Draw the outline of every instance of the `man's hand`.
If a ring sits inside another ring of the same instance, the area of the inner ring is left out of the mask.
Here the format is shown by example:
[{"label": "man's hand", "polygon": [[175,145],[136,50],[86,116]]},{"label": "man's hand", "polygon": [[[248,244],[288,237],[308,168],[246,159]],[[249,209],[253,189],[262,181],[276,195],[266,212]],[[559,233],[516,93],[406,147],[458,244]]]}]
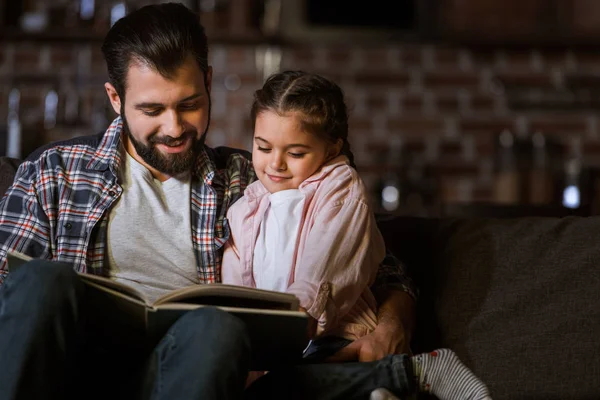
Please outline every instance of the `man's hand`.
[{"label": "man's hand", "polygon": [[409,349],[403,334],[396,335],[392,335],[378,327],[375,331],[353,342],[339,351],[334,355],[327,359],[328,362],[341,362],[354,361],[367,362],[379,360],[390,354],[409,353]]},{"label": "man's hand", "polygon": [[414,313],[414,301],[406,292],[393,291],[386,296],[379,309],[378,316],[378,325],[373,332],[353,342],[326,360],[330,362],[340,362],[355,361],[366,362],[378,360],[390,354],[410,353],[410,340],[412,332]]}]

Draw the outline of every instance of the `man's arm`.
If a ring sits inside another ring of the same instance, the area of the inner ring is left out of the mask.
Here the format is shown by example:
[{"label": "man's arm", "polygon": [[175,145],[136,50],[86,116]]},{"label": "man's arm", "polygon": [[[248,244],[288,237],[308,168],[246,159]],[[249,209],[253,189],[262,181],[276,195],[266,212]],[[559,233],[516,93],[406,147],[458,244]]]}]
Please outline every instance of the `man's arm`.
[{"label": "man's arm", "polygon": [[415,313],[415,307],[417,291],[405,268],[398,259],[388,252],[378,271],[377,279],[372,288],[379,304],[377,316],[378,324],[375,330],[370,334],[355,341],[330,358],[330,362],[357,361],[367,362],[380,359],[389,354],[405,353],[410,354],[410,343],[414,327]]},{"label": "man's arm", "polygon": [[411,352],[410,347],[415,318],[415,301],[407,292],[396,289],[390,289],[384,296],[378,310],[378,324],[375,333],[378,339],[379,347],[372,356],[372,359],[379,359],[389,354],[405,353],[408,354]]},{"label": "man's arm", "polygon": [[1,286],[8,275],[6,256],[8,251],[17,251],[38,258],[50,258],[49,244],[50,228],[48,218],[39,201],[36,189],[36,183],[37,172],[33,163],[25,162],[19,167],[13,183],[0,202],[0,284]]}]

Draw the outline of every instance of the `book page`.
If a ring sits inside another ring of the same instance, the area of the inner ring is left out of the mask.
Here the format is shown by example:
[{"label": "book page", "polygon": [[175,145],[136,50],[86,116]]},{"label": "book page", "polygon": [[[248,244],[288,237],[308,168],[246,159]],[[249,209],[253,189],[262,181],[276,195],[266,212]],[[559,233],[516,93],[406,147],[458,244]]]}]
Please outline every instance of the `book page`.
[{"label": "book page", "polygon": [[90,282],[94,283],[98,286],[107,288],[120,293],[124,295],[128,296],[145,304],[145,305],[150,306],[150,303],[144,294],[140,292],[134,288],[106,277],[91,274],[79,273],[79,277],[80,276],[84,282]]},{"label": "book page", "polygon": [[201,305],[212,305],[250,308],[271,309],[290,310],[297,311],[299,307],[299,302],[297,298],[291,294],[232,285],[220,284],[201,284],[179,289],[166,294],[157,299],[153,305],[156,306],[168,303],[187,303]]},{"label": "book page", "polygon": [[33,260],[32,258],[24,254],[18,252],[12,251],[7,251],[7,264],[9,272],[14,272],[22,266],[28,262]]},{"label": "book page", "polygon": [[[308,314],[302,311],[289,310],[267,309],[243,308],[223,306],[218,306],[218,308],[224,311],[232,313],[251,314],[258,314],[278,316],[291,317],[306,319],[308,319]],[[168,303],[166,304],[157,305],[154,309],[155,311],[170,310],[178,310],[191,311],[206,305],[199,305],[184,303]]]}]

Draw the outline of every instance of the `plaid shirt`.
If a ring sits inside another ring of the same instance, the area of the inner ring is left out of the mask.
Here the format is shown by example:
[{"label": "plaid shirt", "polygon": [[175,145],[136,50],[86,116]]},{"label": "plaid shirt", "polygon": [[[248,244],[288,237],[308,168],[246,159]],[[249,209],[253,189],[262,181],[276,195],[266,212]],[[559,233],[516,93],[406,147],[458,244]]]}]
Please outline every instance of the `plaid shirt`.
[{"label": "plaid shirt", "polygon": [[[39,150],[19,167],[14,182],[0,202],[0,285],[7,276],[6,254],[10,249],[34,257],[66,262],[74,265],[76,271],[107,276],[106,242],[109,210],[123,192],[117,178],[123,150],[121,139],[122,121],[118,116],[103,135],[80,138],[47,146]],[[226,217],[227,209],[242,195],[244,190],[256,177],[250,162],[240,151],[226,148],[213,149],[205,146],[193,168],[191,189],[192,237],[200,283],[215,283],[221,280],[222,247],[229,237],[229,229]],[[380,269],[376,285],[388,287],[394,285],[414,296],[412,284],[395,258],[387,258]]]}]

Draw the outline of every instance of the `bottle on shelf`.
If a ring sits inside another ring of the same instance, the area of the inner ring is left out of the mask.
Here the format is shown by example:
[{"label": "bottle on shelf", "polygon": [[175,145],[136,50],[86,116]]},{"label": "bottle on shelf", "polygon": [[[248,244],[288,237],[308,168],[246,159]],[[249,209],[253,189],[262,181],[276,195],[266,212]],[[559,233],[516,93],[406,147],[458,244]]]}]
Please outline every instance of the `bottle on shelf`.
[{"label": "bottle on shelf", "polygon": [[399,211],[402,193],[401,171],[402,159],[402,141],[400,137],[394,136],[390,139],[389,146],[387,150],[387,157],[382,158],[384,162],[383,165],[385,171],[377,186],[377,193],[376,198],[378,202],[378,208],[380,208],[385,212],[394,213]]},{"label": "bottle on shelf", "polygon": [[564,165],[564,182],[562,192],[562,205],[567,208],[576,209],[582,205],[583,198],[582,175],[583,166],[581,154],[581,142],[576,138],[572,144],[570,155]]},{"label": "bottle on shelf", "polygon": [[22,135],[22,128],[19,114],[20,96],[20,90],[17,88],[13,88],[9,94],[8,105],[7,133],[6,156],[20,159],[22,155],[21,149]]},{"label": "bottle on shelf", "polygon": [[529,174],[529,203],[534,205],[549,204],[553,203],[554,193],[554,185],[553,174],[550,157],[550,151],[547,137],[541,132],[535,132],[532,136],[531,140],[532,148],[532,167]]},{"label": "bottle on shelf", "polygon": [[508,130],[504,130],[498,137],[497,158],[496,162],[497,166],[497,170],[494,182],[493,198],[496,203],[515,204],[520,201],[520,179],[515,146],[515,137],[513,133]]}]

